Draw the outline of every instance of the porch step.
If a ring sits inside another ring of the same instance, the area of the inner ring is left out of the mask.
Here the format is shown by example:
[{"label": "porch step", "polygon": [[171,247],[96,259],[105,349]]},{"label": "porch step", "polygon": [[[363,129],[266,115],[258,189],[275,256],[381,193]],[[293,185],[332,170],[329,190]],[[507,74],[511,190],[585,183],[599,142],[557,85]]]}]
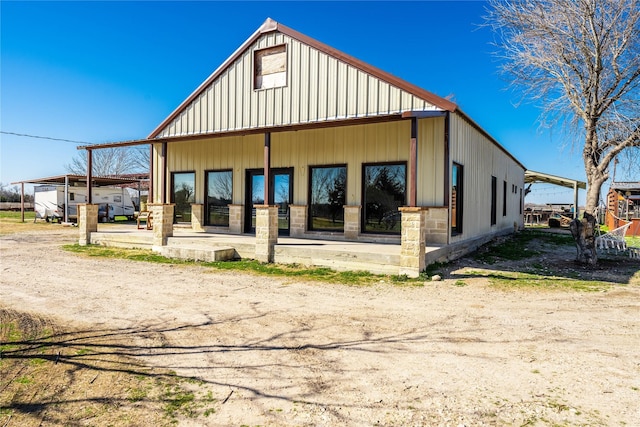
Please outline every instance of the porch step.
[{"label": "porch step", "polygon": [[277,245],[275,249],[274,261],[278,263],[292,263],[310,266],[316,266],[327,267],[337,271],[367,271],[376,274],[390,274],[397,275],[399,271],[400,259],[400,255],[392,253],[378,253],[362,252],[345,249],[344,250],[334,249],[325,249],[319,250],[313,247],[307,248],[297,246]]},{"label": "porch step", "polygon": [[168,245],[169,246],[163,246],[160,250],[160,254],[168,258],[181,259],[210,262],[231,260],[237,257],[236,250],[232,247],[226,246],[222,246],[206,248],[201,246],[195,247]]},{"label": "porch step", "polygon": [[151,249],[153,245],[153,235],[150,233],[132,233],[126,232],[122,233],[114,232],[91,232],[90,243],[98,245],[125,248],[132,248]]},{"label": "porch step", "polygon": [[215,250],[219,248],[227,248],[232,247],[236,251],[235,258],[255,258],[255,244],[235,241],[233,238],[223,242],[217,241],[215,237],[210,237],[205,234],[196,237],[188,237],[184,236],[176,237],[169,237],[167,240],[167,247],[191,248],[201,250]]}]

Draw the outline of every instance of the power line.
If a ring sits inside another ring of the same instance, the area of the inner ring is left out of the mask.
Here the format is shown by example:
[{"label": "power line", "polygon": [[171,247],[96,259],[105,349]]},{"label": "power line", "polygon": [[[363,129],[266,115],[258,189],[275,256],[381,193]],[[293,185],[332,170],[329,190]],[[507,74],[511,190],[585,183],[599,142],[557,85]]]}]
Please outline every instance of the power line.
[{"label": "power line", "polygon": [[25,134],[16,133],[12,132],[0,131],[0,133],[4,134],[17,136],[22,137],[34,138],[41,139],[57,141],[74,143],[75,144],[92,144],[92,143],[84,141],[78,141],[66,139],[49,137],[45,136],[40,136]]}]

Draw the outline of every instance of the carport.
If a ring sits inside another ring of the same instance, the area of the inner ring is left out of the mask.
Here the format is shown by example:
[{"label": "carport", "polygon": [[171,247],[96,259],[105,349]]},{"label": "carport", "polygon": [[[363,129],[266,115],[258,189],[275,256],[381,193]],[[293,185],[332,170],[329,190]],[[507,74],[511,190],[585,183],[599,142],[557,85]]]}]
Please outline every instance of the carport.
[{"label": "carport", "polygon": [[572,179],[528,170],[525,173],[525,178],[524,180],[525,184],[544,183],[548,183],[568,188],[572,188],[574,191],[574,211],[573,213],[574,219],[578,217],[578,190],[581,189],[586,190],[586,183],[582,181]]},{"label": "carport", "polygon": [[139,192],[141,185],[142,179],[131,178],[127,177],[91,177],[91,185],[87,186],[87,175],[81,175],[65,174],[67,175],[61,175],[49,177],[32,179],[14,182],[10,184],[15,185],[20,184],[21,188],[21,221],[24,222],[24,194],[24,184],[41,185],[64,185],[65,197],[65,203],[64,222],[68,222],[68,195],[70,186],[88,187],[95,187],[115,185],[127,185],[137,184]]}]

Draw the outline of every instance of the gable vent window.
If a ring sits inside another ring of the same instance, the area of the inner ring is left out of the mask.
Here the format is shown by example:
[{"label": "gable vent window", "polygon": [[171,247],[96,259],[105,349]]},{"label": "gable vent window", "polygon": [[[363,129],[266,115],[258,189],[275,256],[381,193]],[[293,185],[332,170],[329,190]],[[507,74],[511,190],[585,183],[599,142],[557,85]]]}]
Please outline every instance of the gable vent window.
[{"label": "gable vent window", "polygon": [[276,46],[276,47],[259,50],[254,52],[255,76],[255,89],[266,89],[286,86],[287,80],[287,64],[286,45]]}]

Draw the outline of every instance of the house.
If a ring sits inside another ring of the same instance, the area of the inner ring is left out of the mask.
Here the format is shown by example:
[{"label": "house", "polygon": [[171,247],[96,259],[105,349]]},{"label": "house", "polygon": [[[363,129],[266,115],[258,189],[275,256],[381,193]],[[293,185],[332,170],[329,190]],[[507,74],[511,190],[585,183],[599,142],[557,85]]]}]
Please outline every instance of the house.
[{"label": "house", "polygon": [[441,259],[458,256],[499,234],[509,233],[523,226],[524,166],[454,103],[396,77],[274,21],[269,19],[144,140],[81,147],[91,153],[94,149],[139,144],[152,144],[150,205],[160,245],[172,234],[173,222],[211,233],[256,234],[256,259],[273,262],[273,250],[279,235],[306,238],[388,243],[402,246],[399,272],[414,276],[426,266],[425,249],[431,247],[441,248]]},{"label": "house", "polygon": [[607,195],[607,203],[606,214],[604,220],[605,224],[610,231],[630,223],[626,231],[626,236],[640,236],[640,182],[611,182],[609,191]]}]

